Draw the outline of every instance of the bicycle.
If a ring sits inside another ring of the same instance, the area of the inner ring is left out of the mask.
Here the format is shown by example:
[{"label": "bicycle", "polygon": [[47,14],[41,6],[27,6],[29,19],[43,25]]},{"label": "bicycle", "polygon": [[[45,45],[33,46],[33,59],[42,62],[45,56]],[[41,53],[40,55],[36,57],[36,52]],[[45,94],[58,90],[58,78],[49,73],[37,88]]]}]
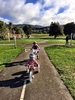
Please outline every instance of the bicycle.
[{"label": "bicycle", "polygon": [[28,66],[30,65],[26,66],[26,70],[28,74],[29,72],[29,81],[32,82],[33,77],[34,79],[33,75],[34,71],[36,71],[37,70],[39,74],[40,70],[40,64],[38,67]]},{"label": "bicycle", "polygon": [[40,58],[38,57],[39,49],[32,49],[32,53],[35,55],[35,59],[36,59]]}]

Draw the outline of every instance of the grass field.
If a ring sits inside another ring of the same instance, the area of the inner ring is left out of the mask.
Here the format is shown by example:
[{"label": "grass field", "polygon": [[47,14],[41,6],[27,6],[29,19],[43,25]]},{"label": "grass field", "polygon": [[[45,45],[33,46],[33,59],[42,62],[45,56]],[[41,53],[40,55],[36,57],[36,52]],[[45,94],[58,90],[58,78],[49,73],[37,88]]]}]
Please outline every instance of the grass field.
[{"label": "grass field", "polygon": [[[45,43],[52,44],[61,44],[65,45],[66,41],[65,40],[66,36],[59,36],[55,39],[54,40],[54,36],[49,36],[49,34],[32,34],[32,37],[36,39],[40,39],[43,40],[41,39],[45,40],[49,40]],[[72,46],[73,45],[75,45],[75,40],[72,40]],[[69,40],[69,46],[71,41],[71,40]]]},{"label": "grass field", "polygon": [[[39,39],[39,38],[36,40],[36,38],[32,38],[28,39],[27,38],[24,38],[20,39],[16,39],[16,43],[17,45],[20,44],[30,43],[34,41],[36,41],[38,42],[43,40],[44,39]],[[10,42],[7,40],[0,40],[0,44],[11,44],[11,45],[15,43],[15,41],[14,40],[10,40]]]},{"label": "grass field", "polygon": [[61,77],[61,78],[64,82],[64,83],[68,88],[70,92],[74,98],[75,100],[75,55],[74,57],[75,53],[75,46],[73,47],[59,46],[49,46],[51,47],[46,47],[45,49],[47,53],[49,58],[50,58],[51,61],[54,65],[58,71]]},{"label": "grass field", "polygon": [[21,51],[25,48],[21,46],[16,48],[15,50],[14,46],[3,45],[1,46],[0,47],[0,71],[5,67],[5,63],[12,61],[10,60],[12,59],[18,55],[20,52],[21,54]]}]

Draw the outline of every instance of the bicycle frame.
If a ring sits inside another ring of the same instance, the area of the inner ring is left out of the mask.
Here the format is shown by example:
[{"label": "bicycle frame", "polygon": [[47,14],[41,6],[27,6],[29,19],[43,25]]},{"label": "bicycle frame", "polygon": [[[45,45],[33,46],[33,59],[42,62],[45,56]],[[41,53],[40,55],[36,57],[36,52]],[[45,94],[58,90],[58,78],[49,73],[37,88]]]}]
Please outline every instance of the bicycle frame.
[{"label": "bicycle frame", "polygon": [[35,55],[35,59],[37,59],[38,54],[39,50],[37,49],[32,49],[32,51]]},{"label": "bicycle frame", "polygon": [[35,55],[36,54],[40,51],[37,49],[32,49],[32,51]]},{"label": "bicycle frame", "polygon": [[28,74],[29,72],[29,81],[32,82],[32,78],[34,69],[30,66],[28,66],[30,65],[26,66],[26,70]]},{"label": "bicycle frame", "polygon": [[38,67],[34,67],[34,69],[32,67],[28,66],[26,66],[26,70],[28,74],[29,72],[29,81],[32,82],[33,77],[32,79],[33,73],[35,71],[36,71],[37,68],[38,72],[40,72],[40,64]]}]

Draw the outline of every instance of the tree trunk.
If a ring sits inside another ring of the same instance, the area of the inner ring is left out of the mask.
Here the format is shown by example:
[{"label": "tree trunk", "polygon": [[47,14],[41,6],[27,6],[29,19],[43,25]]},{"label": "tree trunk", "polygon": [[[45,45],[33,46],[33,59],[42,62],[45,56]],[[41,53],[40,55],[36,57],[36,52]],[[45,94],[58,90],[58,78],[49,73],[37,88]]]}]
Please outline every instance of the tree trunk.
[{"label": "tree trunk", "polygon": [[54,39],[56,39],[56,35],[54,35]]},{"label": "tree trunk", "polygon": [[69,42],[68,41],[69,39],[67,35],[66,38],[66,44],[67,46]]}]

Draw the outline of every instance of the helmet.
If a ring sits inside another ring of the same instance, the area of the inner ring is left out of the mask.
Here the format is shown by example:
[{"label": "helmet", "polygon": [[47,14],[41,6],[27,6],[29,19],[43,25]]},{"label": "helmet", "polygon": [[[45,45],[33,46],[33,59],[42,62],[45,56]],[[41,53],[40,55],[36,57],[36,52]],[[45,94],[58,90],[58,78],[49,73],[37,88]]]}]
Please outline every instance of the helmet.
[{"label": "helmet", "polygon": [[32,53],[30,54],[29,55],[30,59],[31,57],[35,57],[36,56]]}]

